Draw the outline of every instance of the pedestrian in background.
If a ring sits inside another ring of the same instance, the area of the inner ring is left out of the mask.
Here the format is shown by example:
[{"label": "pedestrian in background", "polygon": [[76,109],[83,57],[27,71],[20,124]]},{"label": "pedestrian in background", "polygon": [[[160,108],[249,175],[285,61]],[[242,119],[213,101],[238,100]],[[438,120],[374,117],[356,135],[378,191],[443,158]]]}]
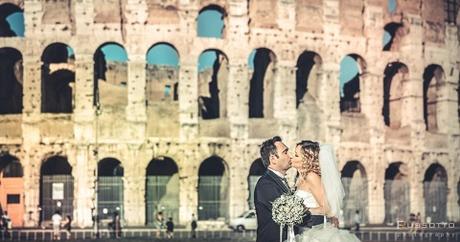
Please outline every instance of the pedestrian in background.
[{"label": "pedestrian in background", "polygon": [[173,220],[172,217],[169,217],[169,219],[166,224],[167,231],[166,229],[167,236],[169,239],[173,238],[174,226]]},{"label": "pedestrian in background", "polygon": [[360,231],[360,228],[361,218],[359,210],[356,210],[354,217],[355,229],[356,232]]},{"label": "pedestrian in background", "polygon": [[192,239],[196,238],[197,220],[196,222],[195,214],[192,214],[191,229],[191,238],[194,238]]}]

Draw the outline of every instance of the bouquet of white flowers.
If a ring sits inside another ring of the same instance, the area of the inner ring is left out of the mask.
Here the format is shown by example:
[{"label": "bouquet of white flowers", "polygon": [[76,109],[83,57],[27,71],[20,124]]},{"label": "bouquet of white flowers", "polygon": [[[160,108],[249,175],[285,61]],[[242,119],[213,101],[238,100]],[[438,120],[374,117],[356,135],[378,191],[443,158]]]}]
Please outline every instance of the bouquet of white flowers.
[{"label": "bouquet of white flowers", "polygon": [[282,241],[282,233],[284,225],[288,225],[288,237],[287,241],[293,241],[294,237],[293,227],[294,225],[302,223],[304,215],[308,210],[304,206],[302,198],[296,196],[292,193],[288,193],[282,195],[278,198],[272,203],[272,217],[275,222],[280,225],[280,241]]}]

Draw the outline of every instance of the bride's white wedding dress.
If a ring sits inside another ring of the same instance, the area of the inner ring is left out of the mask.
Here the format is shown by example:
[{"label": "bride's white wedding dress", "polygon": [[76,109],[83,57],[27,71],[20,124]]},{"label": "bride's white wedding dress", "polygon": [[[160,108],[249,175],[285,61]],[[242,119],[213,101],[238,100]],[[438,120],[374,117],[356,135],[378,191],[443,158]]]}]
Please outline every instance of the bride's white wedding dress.
[{"label": "bride's white wedding dress", "polygon": [[[337,167],[337,163],[332,145],[321,145],[319,153],[319,161],[321,173],[321,181],[323,185],[327,200],[330,209],[329,213],[333,215],[339,214],[342,206],[343,199],[345,195],[339,172]],[[331,224],[324,221],[323,224],[316,225],[311,228],[302,228],[303,232],[295,237],[295,242],[361,242],[358,238],[348,230],[338,229]],[[302,190],[297,190],[295,194],[304,200],[305,206],[309,208],[315,208],[319,206],[313,195],[310,192]]]},{"label": "bride's white wedding dress", "polygon": [[[295,237],[295,242],[361,242],[354,234],[350,233],[350,231],[336,228],[330,223],[315,225],[311,228],[307,228],[300,234]],[[318,205],[312,194],[309,192],[301,190],[297,190],[295,194],[304,200],[305,207],[313,208],[318,207]]]}]

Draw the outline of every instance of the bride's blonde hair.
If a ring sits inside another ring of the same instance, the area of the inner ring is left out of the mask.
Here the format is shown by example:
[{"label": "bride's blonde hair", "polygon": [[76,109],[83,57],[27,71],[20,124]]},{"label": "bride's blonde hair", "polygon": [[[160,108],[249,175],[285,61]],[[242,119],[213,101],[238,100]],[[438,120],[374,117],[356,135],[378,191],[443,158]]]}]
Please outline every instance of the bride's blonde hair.
[{"label": "bride's blonde hair", "polygon": [[306,177],[308,173],[313,172],[320,176],[321,176],[321,172],[319,164],[319,150],[320,150],[318,142],[316,142],[308,140],[305,140],[300,142],[296,145],[301,147],[301,152],[302,166],[300,170],[299,171],[300,175],[305,178]]}]

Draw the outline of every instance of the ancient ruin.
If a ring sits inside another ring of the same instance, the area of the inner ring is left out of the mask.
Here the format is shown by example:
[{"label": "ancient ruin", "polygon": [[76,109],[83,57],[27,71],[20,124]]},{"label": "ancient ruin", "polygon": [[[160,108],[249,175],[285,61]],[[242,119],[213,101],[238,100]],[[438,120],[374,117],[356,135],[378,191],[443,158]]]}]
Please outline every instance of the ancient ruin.
[{"label": "ancient ruin", "polygon": [[[8,210],[15,226],[33,227],[48,220],[55,209],[74,217],[75,226],[90,227],[95,207],[103,220],[118,210],[126,226],[150,225],[159,210],[185,226],[195,213],[202,224],[223,225],[226,219],[237,216],[252,207],[252,190],[263,171],[259,159],[259,144],[266,138],[279,134],[292,148],[298,140],[311,139],[334,144],[347,193],[343,215],[345,224],[349,223],[356,208],[364,214],[364,222],[372,224],[393,223],[419,211],[426,222],[460,221],[460,134],[459,119],[460,21],[458,1],[396,0],[215,0],[78,0],[35,1],[31,0],[0,0],[0,202],[3,210]],[[218,37],[197,34],[199,16],[207,11],[219,12],[223,23]],[[352,60],[358,71],[348,82],[340,83],[341,63],[344,58]],[[21,37],[10,28],[8,16],[15,13],[23,15],[25,34]],[[177,63],[163,65],[158,54],[158,45],[177,58]],[[108,58],[106,49],[109,45],[126,55],[125,59],[115,61]],[[214,59],[210,68],[199,68],[202,54]]]}]

